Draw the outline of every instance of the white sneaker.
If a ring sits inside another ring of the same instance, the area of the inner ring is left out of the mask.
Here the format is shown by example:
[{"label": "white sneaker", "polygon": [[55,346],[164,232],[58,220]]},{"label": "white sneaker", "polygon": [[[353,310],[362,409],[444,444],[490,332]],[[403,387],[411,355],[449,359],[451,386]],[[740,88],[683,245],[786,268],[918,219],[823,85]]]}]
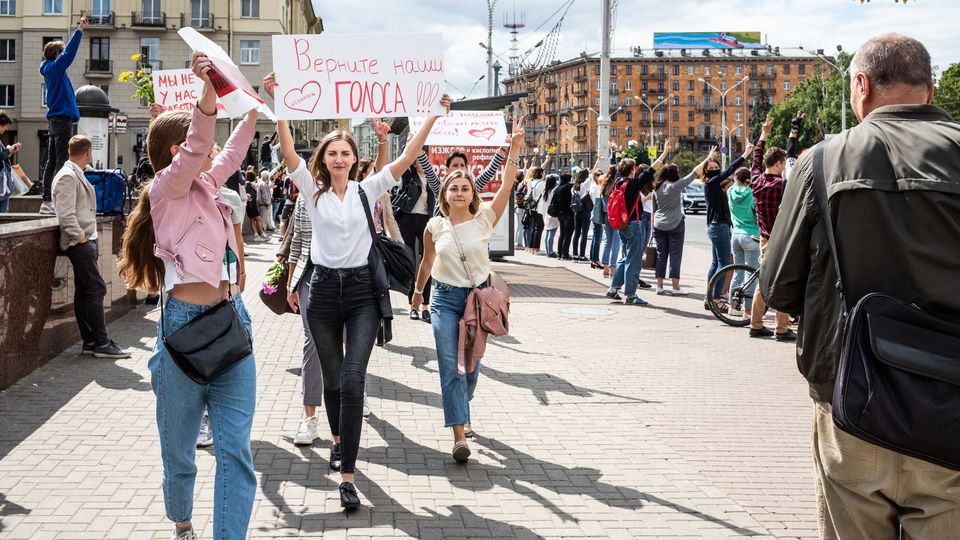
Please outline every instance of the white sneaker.
[{"label": "white sneaker", "polygon": [[730,309],[728,312],[728,316],[731,318],[742,319],[743,317],[743,312],[742,310]]},{"label": "white sneaker", "polygon": [[661,296],[666,294],[664,289],[661,287],[657,287],[656,290],[656,295]]},{"label": "white sneaker", "polygon": [[672,289],[670,294],[674,296],[686,296],[688,293],[686,291],[679,289]]},{"label": "white sneaker", "polygon": [[368,417],[370,416],[372,411],[371,410],[366,401],[367,400],[364,400],[362,413],[363,417]]},{"label": "white sneaker", "polygon": [[56,213],[55,209],[52,202],[42,202],[39,212],[40,214],[49,215],[55,215]]},{"label": "white sneaker", "polygon": [[194,530],[191,527],[191,529],[182,533],[178,534],[175,529],[172,536],[172,540],[197,540],[197,538]]},{"label": "white sneaker", "polygon": [[199,447],[210,447],[214,442],[212,430],[209,418],[209,414],[205,411],[203,415],[197,439],[196,446]]},{"label": "white sneaker", "polygon": [[319,437],[318,428],[318,421],[316,416],[308,418],[302,423],[298,432],[295,436],[293,441],[295,445],[311,445]]}]

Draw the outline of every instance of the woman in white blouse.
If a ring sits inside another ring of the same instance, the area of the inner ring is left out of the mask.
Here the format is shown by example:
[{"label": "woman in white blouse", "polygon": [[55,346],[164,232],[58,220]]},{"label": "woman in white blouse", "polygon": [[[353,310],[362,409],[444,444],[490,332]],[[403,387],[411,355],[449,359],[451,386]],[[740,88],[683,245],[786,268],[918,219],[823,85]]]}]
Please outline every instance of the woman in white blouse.
[{"label": "woman in white blouse", "polygon": [[[337,130],[325,136],[308,164],[297,155],[288,121],[278,121],[278,132],[282,153],[293,181],[304,198],[312,225],[310,255],[314,268],[311,276],[309,306],[306,312],[312,336],[320,355],[327,418],[334,440],[329,467],[341,473],[340,495],[342,507],[349,509],[359,507],[360,501],[353,482],[362,426],[363,394],[367,367],[381,320],[393,318],[386,283],[380,283],[370,271],[369,263],[373,240],[368,225],[367,208],[372,209],[382,194],[399,183],[398,179],[416,159],[437,117],[429,115],[424,124],[395,161],[359,182],[350,181],[357,176],[359,163],[356,142],[347,131]],[[277,83],[271,74],[264,78],[264,88],[272,97]],[[449,97],[444,95],[441,103],[449,110]]]},{"label": "woman in white blouse", "polygon": [[440,191],[439,204],[441,216],[432,218],[424,231],[424,253],[417,277],[413,299],[414,307],[418,309],[423,300],[423,289],[431,275],[433,279],[433,299],[430,304],[441,382],[445,426],[452,428],[454,440],[452,458],[459,463],[466,462],[470,454],[466,439],[470,418],[469,402],[473,395],[480,369],[479,362],[472,373],[458,374],[459,322],[463,315],[467,297],[473,288],[485,283],[490,273],[489,244],[491,234],[506,208],[516,180],[517,158],[524,139],[524,118],[519,116],[514,122],[509,152],[500,187],[491,203],[482,203],[470,174],[463,170],[454,171],[445,177]]}]

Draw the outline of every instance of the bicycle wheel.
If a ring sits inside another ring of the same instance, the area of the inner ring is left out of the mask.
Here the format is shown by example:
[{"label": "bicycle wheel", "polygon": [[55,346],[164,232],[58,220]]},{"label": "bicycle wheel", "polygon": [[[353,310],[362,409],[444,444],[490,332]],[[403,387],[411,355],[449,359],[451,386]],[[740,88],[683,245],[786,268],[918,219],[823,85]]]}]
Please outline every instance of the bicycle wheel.
[{"label": "bicycle wheel", "polygon": [[[737,327],[742,327],[749,324],[749,319],[742,317],[731,316],[729,311],[738,311],[742,313],[746,299],[753,296],[747,292],[751,287],[756,285],[759,276],[757,269],[745,264],[732,264],[724,267],[717,271],[709,283],[706,297],[710,310],[717,319],[726,324]],[[725,283],[734,276],[736,271],[743,271],[745,275],[745,280],[736,287],[731,287],[726,298],[714,296],[714,290],[717,283]],[[724,313],[717,305],[716,300],[722,300],[728,304],[728,313]]]}]

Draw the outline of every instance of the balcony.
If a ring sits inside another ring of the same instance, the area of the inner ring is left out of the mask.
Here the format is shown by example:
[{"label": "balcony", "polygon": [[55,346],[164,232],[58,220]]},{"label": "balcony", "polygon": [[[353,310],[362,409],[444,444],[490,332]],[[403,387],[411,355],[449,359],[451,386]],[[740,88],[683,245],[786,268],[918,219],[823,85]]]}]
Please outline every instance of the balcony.
[{"label": "balcony", "polygon": [[88,59],[86,62],[84,75],[89,78],[112,78],[113,74],[113,63],[111,60],[93,59]]},{"label": "balcony", "polygon": [[640,79],[644,79],[665,80],[667,76],[665,72],[660,72],[652,73],[640,74]]},{"label": "balcony", "polygon": [[93,14],[88,16],[89,27],[101,29],[102,28],[115,28],[115,12],[106,13]]},{"label": "balcony", "polygon": [[574,140],[579,143],[585,143],[587,139],[587,136],[585,135],[579,135],[575,137]]},{"label": "balcony", "polygon": [[203,14],[198,17],[189,17],[184,13],[180,13],[180,27],[184,27],[188,26],[201,31],[211,31],[215,29],[215,18],[214,14]]},{"label": "balcony", "polygon": [[574,82],[583,82],[587,81],[587,75],[585,74],[578,74],[573,77]]},{"label": "balcony", "polygon": [[546,88],[550,89],[554,89],[558,87],[558,83],[555,81],[550,81],[546,83]]},{"label": "balcony", "polygon": [[715,112],[719,111],[719,105],[717,104],[697,103],[696,108],[697,112]]},{"label": "balcony", "polygon": [[772,92],[767,92],[762,88],[757,87],[759,88],[750,88],[749,91],[749,95],[752,96],[757,96],[761,95],[761,92],[768,93],[768,94]]},{"label": "balcony", "polygon": [[153,29],[166,30],[166,13],[150,12],[131,12],[131,27]]},{"label": "balcony", "polygon": [[550,95],[546,96],[545,101],[548,103],[555,103],[558,101],[558,97],[555,95]]},{"label": "balcony", "polygon": [[576,97],[585,97],[588,95],[588,91],[585,89],[581,90],[577,90],[574,94]]},{"label": "balcony", "polygon": [[773,80],[777,78],[776,72],[772,73],[760,72],[755,73],[751,72],[749,75],[750,80]]}]

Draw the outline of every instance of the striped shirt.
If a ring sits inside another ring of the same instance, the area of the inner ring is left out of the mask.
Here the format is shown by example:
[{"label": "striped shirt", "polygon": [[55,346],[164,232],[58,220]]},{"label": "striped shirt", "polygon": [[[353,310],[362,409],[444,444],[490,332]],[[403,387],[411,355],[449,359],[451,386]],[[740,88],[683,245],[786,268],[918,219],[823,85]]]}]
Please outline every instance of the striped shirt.
[{"label": "striped shirt", "polygon": [[[498,152],[494,156],[490,163],[475,179],[475,187],[478,192],[482,191],[488,183],[496,177],[497,172],[505,160],[504,156]],[[421,152],[417,159],[423,170],[429,186],[438,201],[440,196],[441,181],[438,177],[425,152]],[[440,216],[439,203],[434,206],[434,217]]]}]

